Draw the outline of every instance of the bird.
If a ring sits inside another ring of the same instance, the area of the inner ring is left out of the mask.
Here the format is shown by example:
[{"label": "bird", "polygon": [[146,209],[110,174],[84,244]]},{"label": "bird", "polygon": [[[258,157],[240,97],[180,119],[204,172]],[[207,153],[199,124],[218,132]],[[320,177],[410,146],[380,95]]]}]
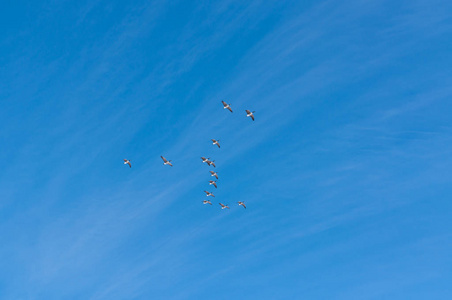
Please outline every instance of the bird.
[{"label": "bird", "polygon": [[211,139],[213,143],[213,145],[217,145],[218,147],[219,149],[220,147],[219,141],[221,140],[219,140]]},{"label": "bird", "polygon": [[239,201],[238,202],[239,207],[240,205],[244,207],[246,210],[246,205],[243,203],[245,202]]},{"label": "bird", "polygon": [[254,117],[253,113],[255,113],[255,111],[251,112],[250,110],[246,110],[247,116],[247,117],[251,117],[251,118],[254,122]]},{"label": "bird", "polygon": [[231,113],[233,112],[231,106],[230,108],[230,104],[228,104],[224,101],[222,101],[222,103],[224,107],[224,109],[228,109]]},{"label": "bird", "polygon": [[206,196],[210,196],[215,197],[211,192],[205,191],[204,191],[206,194]]},{"label": "bird", "polygon": [[212,205],[211,201],[207,200],[203,200],[203,204],[208,204]]},{"label": "bird", "polygon": [[131,161],[127,159],[124,159],[124,164],[128,164],[131,169]]},{"label": "bird", "polygon": [[211,160],[207,161],[207,163],[210,167],[211,164],[213,167],[216,167],[215,163],[213,162],[215,161],[209,161]]},{"label": "bird", "polygon": [[230,209],[228,205],[225,205],[221,203],[218,204],[221,205],[221,209],[226,209],[224,208]]},{"label": "bird", "polygon": [[209,158],[210,160],[210,158],[201,157],[201,158],[203,162],[204,164],[204,162],[208,164],[209,166],[210,164]]},{"label": "bird", "polygon": [[164,162],[163,164],[166,165],[168,165],[172,167],[174,165],[171,164],[171,160],[168,161],[167,159],[162,156],[161,157]]},{"label": "bird", "polygon": [[212,174],[210,175],[213,176],[217,179],[218,179],[218,176],[216,172],[210,171],[208,171]]},{"label": "bird", "polygon": [[216,181],[210,180],[209,183],[209,185],[213,185],[216,189],[217,187]]}]

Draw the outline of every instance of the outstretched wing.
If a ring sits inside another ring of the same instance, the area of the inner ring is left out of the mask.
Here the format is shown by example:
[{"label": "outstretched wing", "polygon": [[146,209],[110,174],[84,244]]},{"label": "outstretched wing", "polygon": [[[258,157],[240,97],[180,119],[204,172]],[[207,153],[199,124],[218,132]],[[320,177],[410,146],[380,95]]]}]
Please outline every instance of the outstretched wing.
[{"label": "outstretched wing", "polygon": [[233,112],[230,106],[228,106],[227,109],[232,113]]},{"label": "outstretched wing", "polygon": [[251,118],[254,122],[254,115],[251,115]]},{"label": "outstretched wing", "polygon": [[162,160],[166,163],[167,163],[167,160],[162,156],[161,155]]},{"label": "outstretched wing", "polygon": [[217,184],[214,182],[213,184],[215,188],[217,188]]},{"label": "outstretched wing", "polygon": [[131,162],[130,161],[128,162],[127,163],[131,169]]}]

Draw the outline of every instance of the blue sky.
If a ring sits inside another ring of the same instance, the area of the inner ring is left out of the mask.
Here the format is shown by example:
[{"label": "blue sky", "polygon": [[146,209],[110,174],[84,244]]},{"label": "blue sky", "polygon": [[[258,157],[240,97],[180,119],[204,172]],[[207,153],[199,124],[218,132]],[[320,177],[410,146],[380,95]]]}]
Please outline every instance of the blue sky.
[{"label": "blue sky", "polygon": [[[0,299],[452,299],[452,203],[452,71],[452,4],[442,0],[378,1],[306,1],[42,1],[3,1],[0,13],[0,102],[0,155],[4,163],[0,177]],[[220,177],[213,207],[201,204],[208,189],[209,169],[198,157],[213,157]],[[175,167],[162,166],[161,154],[173,161]],[[232,114],[222,108],[221,99],[233,104]],[[256,122],[246,118],[245,109],[255,110]],[[210,144],[210,138],[221,139],[221,150]],[[132,170],[122,164],[124,158],[132,159]],[[220,210],[219,201],[230,205],[231,210]],[[247,209],[238,206],[236,201],[245,201]]]}]

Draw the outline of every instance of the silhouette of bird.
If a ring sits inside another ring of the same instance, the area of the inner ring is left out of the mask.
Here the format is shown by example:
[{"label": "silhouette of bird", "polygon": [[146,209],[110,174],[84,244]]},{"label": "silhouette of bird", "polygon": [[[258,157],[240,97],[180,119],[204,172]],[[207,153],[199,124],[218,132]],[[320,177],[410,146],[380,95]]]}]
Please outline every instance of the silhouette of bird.
[{"label": "silhouette of bird", "polygon": [[217,173],[213,171],[208,171],[212,174],[210,175],[213,176],[217,179],[218,179],[218,177]]},{"label": "silhouette of bird", "polygon": [[221,209],[225,209],[225,208],[229,209],[229,206],[227,205],[225,205],[221,203],[218,204],[221,205]]},{"label": "silhouette of bird", "polygon": [[247,117],[251,117],[251,118],[254,122],[254,115],[252,115],[256,112],[255,111],[251,112],[250,110],[246,110],[247,116]]},{"label": "silhouette of bird", "polygon": [[245,202],[239,201],[238,202],[239,207],[240,205],[244,207],[246,210],[246,205],[243,203]]},{"label": "silhouette of bird", "polygon": [[217,187],[216,181],[210,180],[209,183],[209,185],[213,185],[216,189]]},{"label": "silhouette of bird", "polygon": [[221,140],[219,140],[211,139],[213,143],[213,145],[217,145],[218,147],[219,149],[220,147],[219,141]]},{"label": "silhouette of bird", "polygon": [[210,196],[215,197],[211,192],[205,191],[204,191],[206,194],[206,196]]},{"label": "silhouette of bird", "polygon": [[131,169],[131,161],[127,159],[124,159],[124,164],[128,164]]},{"label": "silhouette of bird", "polygon": [[228,109],[231,113],[233,112],[231,106],[230,108],[230,104],[228,104],[224,101],[222,101],[222,103],[224,107],[224,109]]},{"label": "silhouette of bird", "polygon": [[163,164],[166,165],[168,165],[172,167],[174,165],[171,164],[171,160],[168,161],[167,159],[162,156],[161,157],[164,162]]},{"label": "silhouette of bird", "polygon": [[211,201],[207,200],[203,200],[203,204],[208,204],[212,205]]}]

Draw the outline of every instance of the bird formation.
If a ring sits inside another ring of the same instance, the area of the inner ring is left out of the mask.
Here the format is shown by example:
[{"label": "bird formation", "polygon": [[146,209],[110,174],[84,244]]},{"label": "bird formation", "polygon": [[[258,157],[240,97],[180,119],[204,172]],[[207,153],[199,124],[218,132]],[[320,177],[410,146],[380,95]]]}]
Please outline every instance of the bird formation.
[{"label": "bird formation", "polygon": [[[217,172],[210,170],[211,176],[216,178],[216,180],[209,180],[209,185],[213,185],[216,188],[218,188],[217,184],[217,180],[219,179]],[[205,157],[201,157],[203,163],[205,163],[209,166],[216,168],[215,161]],[[254,115],[255,111],[246,110],[246,117],[251,117],[252,121],[255,121]],[[228,104],[224,101],[222,101],[223,107],[224,109],[228,109],[232,114],[233,111],[230,104]],[[165,157],[161,156],[161,158],[163,161],[163,165],[168,165],[172,167],[173,165],[169,159],[168,161]],[[216,145],[219,149],[220,147],[219,139],[211,139],[213,145]],[[214,194],[206,190],[203,190],[208,198],[210,196],[215,198]],[[227,204],[219,203],[222,209],[231,209]],[[131,160],[127,159],[124,159],[124,164],[128,164],[130,168],[132,167]],[[238,201],[238,206],[243,206],[246,210],[246,204],[242,201]],[[203,204],[207,204],[212,205],[212,202],[209,200],[203,200]]]}]

